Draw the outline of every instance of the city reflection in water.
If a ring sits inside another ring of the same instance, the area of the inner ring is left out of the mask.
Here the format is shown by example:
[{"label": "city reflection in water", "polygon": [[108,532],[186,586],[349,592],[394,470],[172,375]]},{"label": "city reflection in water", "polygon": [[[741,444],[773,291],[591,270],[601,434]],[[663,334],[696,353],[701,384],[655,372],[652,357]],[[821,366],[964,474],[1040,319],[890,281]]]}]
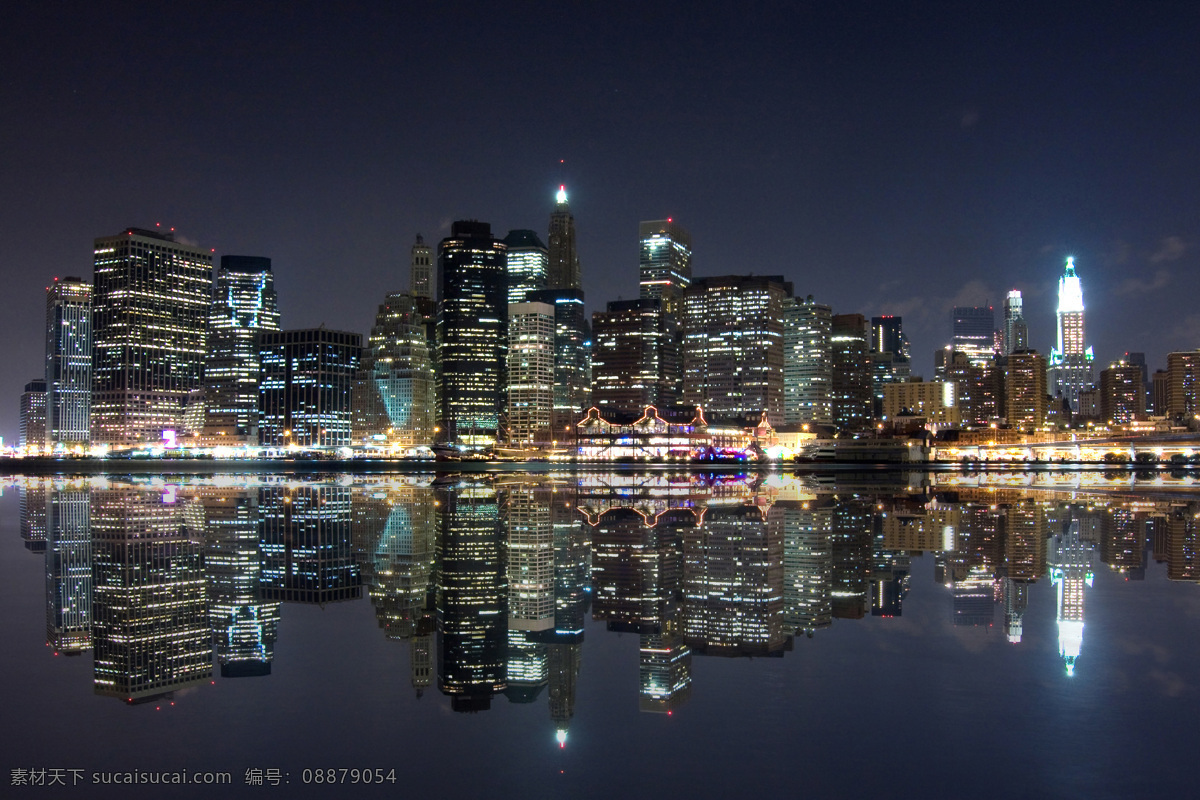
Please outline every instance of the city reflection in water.
[{"label": "city reflection in water", "polygon": [[692,678],[696,658],[788,657],[800,638],[818,640],[835,622],[904,615],[914,559],[930,557],[951,625],[990,628],[1020,647],[1032,583],[1049,581],[1062,668],[1068,676],[1087,669],[1087,597],[1101,566],[1134,581],[1144,577],[1149,559],[1164,564],[1169,581],[1200,581],[1199,503],[1185,495],[1096,493],[987,486],[832,484],[812,477],[681,475],[336,476],[315,480],[219,478],[184,481],[18,479],[23,544],[45,563],[46,643],[57,655],[92,653],[94,692],[130,704],[171,700],[180,689],[221,679],[269,678],[287,605],[370,601],[382,635],[408,648],[411,686],[418,696],[435,688],[455,711],[485,711],[502,696],[512,704],[545,704],[559,744],[565,747],[580,685],[587,680],[584,631],[589,618],[611,632],[637,635],[638,706],[643,712],[671,714],[702,689]]}]

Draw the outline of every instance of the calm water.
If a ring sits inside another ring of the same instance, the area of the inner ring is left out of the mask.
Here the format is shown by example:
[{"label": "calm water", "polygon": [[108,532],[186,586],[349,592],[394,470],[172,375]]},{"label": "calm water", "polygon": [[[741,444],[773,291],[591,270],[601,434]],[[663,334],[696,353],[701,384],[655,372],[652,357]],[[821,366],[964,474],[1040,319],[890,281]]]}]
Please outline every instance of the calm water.
[{"label": "calm water", "polygon": [[[1104,492],[953,486],[954,476],[884,476],[883,481],[693,475],[434,476],[222,477],[200,480],[6,479],[0,501],[4,796],[156,797],[164,787],[93,784],[103,773],[228,772],[229,787],[173,786],[170,796],[355,797],[716,797],[721,796],[1192,797],[1200,728],[1196,725],[1200,616],[1200,497],[1175,490]],[[29,778],[64,787],[13,785]]]}]

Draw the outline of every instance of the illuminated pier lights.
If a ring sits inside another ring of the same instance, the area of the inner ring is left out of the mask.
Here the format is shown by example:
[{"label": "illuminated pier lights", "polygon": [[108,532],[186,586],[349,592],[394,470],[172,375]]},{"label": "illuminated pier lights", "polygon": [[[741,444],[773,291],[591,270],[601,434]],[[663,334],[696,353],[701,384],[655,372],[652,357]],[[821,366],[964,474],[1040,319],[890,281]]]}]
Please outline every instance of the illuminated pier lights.
[{"label": "illuminated pier lights", "polygon": [[1059,651],[1065,662],[1067,676],[1074,676],[1075,664],[1082,647],[1084,624],[1084,588],[1092,586],[1093,576],[1091,565],[1092,547],[1081,539],[1079,520],[1073,520],[1066,531],[1051,538],[1048,561],[1052,583],[1057,588],[1057,623],[1059,635]]}]

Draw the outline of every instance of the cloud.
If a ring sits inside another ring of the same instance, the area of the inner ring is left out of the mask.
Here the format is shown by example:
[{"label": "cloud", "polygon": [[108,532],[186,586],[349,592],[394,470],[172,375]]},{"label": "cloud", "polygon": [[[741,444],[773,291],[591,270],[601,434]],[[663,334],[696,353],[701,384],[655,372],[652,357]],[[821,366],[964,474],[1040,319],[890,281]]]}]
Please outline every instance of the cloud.
[{"label": "cloud", "polygon": [[972,280],[961,287],[955,295],[942,304],[946,311],[950,311],[955,307],[964,306],[983,307],[988,305],[990,301],[999,295],[991,289],[981,280]]},{"label": "cloud", "polygon": [[1138,277],[1130,277],[1114,288],[1113,295],[1143,294],[1159,290],[1167,286],[1173,277],[1171,271],[1166,269],[1158,269],[1150,280]]},{"label": "cloud", "polygon": [[1169,697],[1179,697],[1190,690],[1189,684],[1181,676],[1174,672],[1167,671],[1156,669],[1151,669],[1148,674],[1151,679],[1159,685],[1165,695]]},{"label": "cloud", "polygon": [[1181,238],[1177,236],[1167,236],[1160,241],[1158,249],[1150,255],[1149,262],[1153,264],[1178,260],[1189,249],[1189,245]]},{"label": "cloud", "polygon": [[980,111],[968,108],[963,110],[960,117],[960,127],[965,130],[973,127],[980,121]]}]

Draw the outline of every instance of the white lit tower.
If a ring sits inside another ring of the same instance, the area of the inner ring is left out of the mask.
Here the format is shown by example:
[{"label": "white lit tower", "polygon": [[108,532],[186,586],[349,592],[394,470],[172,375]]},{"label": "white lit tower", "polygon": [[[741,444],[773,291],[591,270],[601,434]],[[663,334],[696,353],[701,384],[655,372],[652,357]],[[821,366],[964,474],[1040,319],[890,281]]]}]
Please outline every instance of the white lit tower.
[{"label": "white lit tower", "polygon": [[1073,676],[1075,663],[1081,651],[1084,623],[1084,588],[1092,586],[1093,576],[1091,565],[1091,545],[1081,540],[1079,520],[1073,520],[1065,533],[1051,537],[1047,561],[1052,582],[1057,591],[1057,621],[1060,655],[1064,658],[1067,676]]},{"label": "white lit tower", "polygon": [[1028,334],[1028,327],[1023,314],[1023,299],[1020,291],[1015,289],[1007,293],[1004,306],[1003,355],[1009,355],[1016,351],[1029,349]]},{"label": "white lit tower", "polygon": [[1079,392],[1092,383],[1092,363],[1094,359],[1093,349],[1084,345],[1084,308],[1081,283],[1076,273],[1072,257],[1068,257],[1063,275],[1059,279],[1057,317],[1058,345],[1052,349],[1048,372],[1048,385],[1052,394],[1068,400],[1073,411],[1077,411],[1079,407]]}]

